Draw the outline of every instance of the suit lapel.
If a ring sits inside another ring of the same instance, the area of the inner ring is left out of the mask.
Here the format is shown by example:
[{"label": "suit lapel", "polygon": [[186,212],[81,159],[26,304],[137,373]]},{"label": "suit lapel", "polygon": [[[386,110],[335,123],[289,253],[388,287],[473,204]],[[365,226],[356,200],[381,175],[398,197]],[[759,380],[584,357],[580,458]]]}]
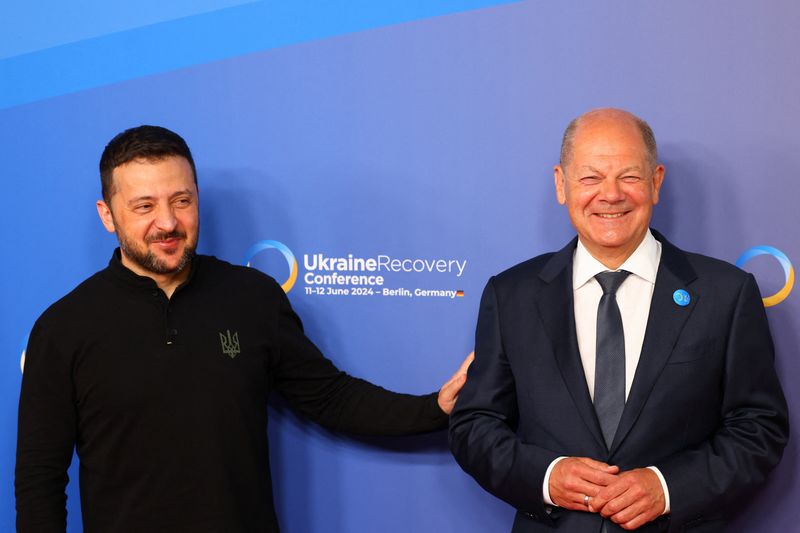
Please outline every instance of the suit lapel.
[{"label": "suit lapel", "polygon": [[576,239],[554,255],[541,271],[539,275],[546,284],[541,291],[541,297],[537,299],[536,304],[548,336],[551,342],[562,378],[584,423],[601,448],[605,448],[605,444],[588,389],[578,347],[574,315],[572,277],[572,259],[577,239]]},{"label": "suit lapel", "polygon": [[[653,234],[662,244],[662,252],[640,357],[632,385],[611,449],[612,454],[616,451],[633,426],[646,402],[655,383],[671,353],[680,335],[698,300],[699,296],[689,289],[689,284],[697,277],[684,254],[673,246],[655,231],[651,230]],[[691,296],[689,304],[685,306],[678,305],[673,298],[673,293],[679,289],[686,290]]]}]

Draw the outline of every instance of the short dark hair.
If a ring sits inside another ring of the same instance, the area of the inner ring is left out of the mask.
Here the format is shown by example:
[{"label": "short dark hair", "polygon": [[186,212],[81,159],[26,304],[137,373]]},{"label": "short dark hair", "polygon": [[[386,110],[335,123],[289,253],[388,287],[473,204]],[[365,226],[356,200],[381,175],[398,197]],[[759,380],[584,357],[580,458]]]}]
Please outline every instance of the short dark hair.
[{"label": "short dark hair", "polygon": [[[627,115],[634,123],[640,132],[645,147],[648,160],[653,168],[657,165],[658,157],[657,145],[654,133],[651,127],[646,121],[635,115],[626,111],[618,110],[610,110],[613,111],[618,111]],[[563,134],[560,155],[560,164],[563,166],[567,165],[572,156],[573,142],[576,131],[582,120],[587,116],[599,111],[606,111],[601,109],[588,112],[572,120],[568,125]]]},{"label": "short dark hair", "polygon": [[197,178],[195,164],[188,146],[184,139],[176,133],[163,127],[148,125],[142,125],[124,131],[115,136],[106,146],[102,154],[99,165],[102,197],[106,203],[110,205],[110,200],[114,193],[113,173],[114,169],[133,160],[142,159],[150,161],[159,161],[173,156],[182,157],[187,160],[191,167],[196,186]]}]

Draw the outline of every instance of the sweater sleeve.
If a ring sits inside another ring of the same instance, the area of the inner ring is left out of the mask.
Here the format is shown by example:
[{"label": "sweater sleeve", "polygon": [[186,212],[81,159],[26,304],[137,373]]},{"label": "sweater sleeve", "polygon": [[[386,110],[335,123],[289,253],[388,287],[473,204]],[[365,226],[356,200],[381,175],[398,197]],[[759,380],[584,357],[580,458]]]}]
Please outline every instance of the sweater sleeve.
[{"label": "sweater sleeve", "polygon": [[66,499],[65,488],[68,481],[67,470],[71,462],[76,436],[76,414],[70,361],[67,355],[63,353],[59,339],[40,322],[33,327],[26,352],[19,407],[18,435],[15,478],[17,521],[17,531],[42,533],[55,532],[64,532],[66,528]]},{"label": "sweater sleeve", "polygon": [[420,396],[392,392],[361,379],[355,378],[337,369],[305,335],[300,320],[292,309],[286,296],[280,290],[277,331],[276,335],[278,339],[276,359],[272,369],[275,387],[295,409],[329,429],[363,435],[399,435],[421,433],[447,428],[448,417],[438,406],[436,393]]}]

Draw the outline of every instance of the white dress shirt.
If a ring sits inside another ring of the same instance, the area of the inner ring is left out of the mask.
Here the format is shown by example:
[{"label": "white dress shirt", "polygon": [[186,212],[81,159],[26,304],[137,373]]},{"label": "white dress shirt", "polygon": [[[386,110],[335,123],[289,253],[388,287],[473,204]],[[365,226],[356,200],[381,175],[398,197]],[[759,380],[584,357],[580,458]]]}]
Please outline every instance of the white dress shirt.
[{"label": "white dress shirt", "polygon": [[[648,230],[642,242],[633,253],[618,269],[631,272],[615,293],[622,320],[625,349],[625,396],[627,400],[641,353],[661,252],[661,245]],[[594,399],[594,382],[595,376],[597,311],[602,292],[602,288],[594,275],[610,270],[590,254],[579,239],[573,258],[573,287],[575,324],[579,351],[590,396]],[[545,475],[543,485],[543,497],[546,504],[554,505],[549,494],[549,478],[555,464],[565,457],[559,457],[551,463]],[[661,482],[666,502],[665,513],[669,512],[670,502],[667,486],[662,474],[656,467],[650,466]]]}]

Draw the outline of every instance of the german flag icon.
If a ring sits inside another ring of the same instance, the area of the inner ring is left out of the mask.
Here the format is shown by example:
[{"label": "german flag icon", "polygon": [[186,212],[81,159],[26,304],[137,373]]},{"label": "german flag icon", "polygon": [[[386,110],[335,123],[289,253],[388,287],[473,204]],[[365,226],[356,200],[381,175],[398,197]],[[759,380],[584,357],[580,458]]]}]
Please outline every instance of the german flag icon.
[{"label": "german flag icon", "polygon": [[458,290],[456,293],[456,297],[464,297],[464,291],[462,290]]}]

